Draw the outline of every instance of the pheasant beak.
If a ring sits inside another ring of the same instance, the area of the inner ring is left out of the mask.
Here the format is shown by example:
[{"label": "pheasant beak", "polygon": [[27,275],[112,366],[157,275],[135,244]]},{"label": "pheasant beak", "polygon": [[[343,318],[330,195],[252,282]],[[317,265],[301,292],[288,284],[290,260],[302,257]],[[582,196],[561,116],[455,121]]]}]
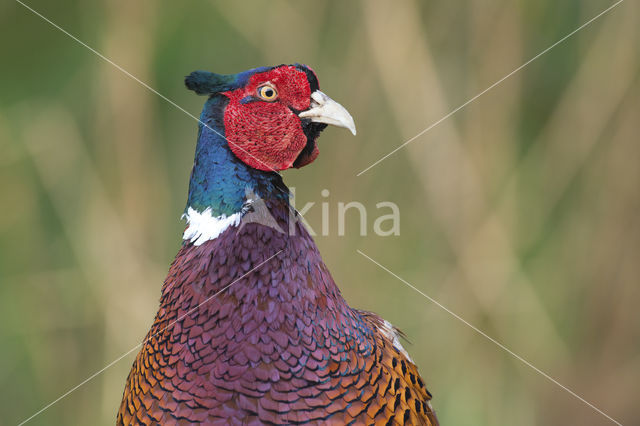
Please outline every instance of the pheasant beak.
[{"label": "pheasant beak", "polygon": [[311,104],[309,109],[299,113],[299,117],[304,118],[309,118],[313,122],[323,123],[345,128],[350,130],[356,136],[356,130],[353,118],[343,106],[333,100],[321,91],[317,90],[311,94]]}]

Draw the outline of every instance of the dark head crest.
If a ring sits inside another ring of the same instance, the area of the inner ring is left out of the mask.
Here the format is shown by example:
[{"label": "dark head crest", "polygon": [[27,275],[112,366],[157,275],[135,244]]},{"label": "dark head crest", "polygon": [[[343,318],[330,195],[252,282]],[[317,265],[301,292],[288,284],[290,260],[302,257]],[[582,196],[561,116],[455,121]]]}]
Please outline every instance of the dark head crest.
[{"label": "dark head crest", "polygon": [[258,72],[262,72],[267,71],[272,68],[263,67],[246,71],[236,74],[218,74],[207,71],[196,70],[184,78],[186,87],[200,95],[209,95],[234,90],[244,86],[247,82],[250,76]]}]

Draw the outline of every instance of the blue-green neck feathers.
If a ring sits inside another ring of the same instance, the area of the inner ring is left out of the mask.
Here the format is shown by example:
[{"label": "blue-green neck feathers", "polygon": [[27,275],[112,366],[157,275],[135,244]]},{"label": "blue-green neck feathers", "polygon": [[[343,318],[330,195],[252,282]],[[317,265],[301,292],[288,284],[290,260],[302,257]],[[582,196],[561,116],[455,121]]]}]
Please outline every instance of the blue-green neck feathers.
[{"label": "blue-green neck feathers", "polygon": [[282,181],[281,176],[275,172],[267,172],[254,169],[245,164],[232,153],[225,138],[223,113],[228,100],[224,95],[213,95],[207,101],[201,114],[195,158],[189,186],[187,209],[191,207],[200,212],[211,209],[212,216],[229,216],[242,210],[247,194],[255,194],[265,199],[279,198],[288,202],[288,190]]}]

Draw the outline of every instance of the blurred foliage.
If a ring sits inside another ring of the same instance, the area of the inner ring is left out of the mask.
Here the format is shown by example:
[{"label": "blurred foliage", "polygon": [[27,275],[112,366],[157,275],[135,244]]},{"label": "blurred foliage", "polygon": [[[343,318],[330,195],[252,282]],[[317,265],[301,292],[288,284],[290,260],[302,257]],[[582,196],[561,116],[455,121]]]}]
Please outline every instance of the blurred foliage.
[{"label": "blurred foliage", "polygon": [[[339,129],[328,129],[320,139],[321,156],[311,167],[285,173],[285,180],[297,189],[298,206],[316,200],[307,217],[312,226],[320,228],[320,201],[328,202],[334,215],[339,201],[360,201],[370,209],[369,230],[376,216],[375,203],[388,200],[399,204],[402,214],[400,237],[359,236],[355,213],[349,220],[345,238],[333,233],[315,238],[347,300],[354,306],[377,312],[404,330],[413,344],[407,346],[434,394],[434,404],[444,425],[606,424],[610,422],[355,252],[363,251],[623,423],[636,424],[640,419],[637,401],[640,381],[639,255],[640,243],[639,93],[640,7],[633,1],[623,3],[360,177],[356,174],[613,3],[603,0],[537,1],[388,2],[384,1],[244,2],[203,1],[192,3],[111,0],[98,2],[32,0],[29,5],[196,116],[204,100],[183,89],[182,77],[196,68],[228,73],[264,65],[303,62],[317,70],[323,90],[351,110],[359,130],[356,138]],[[196,136],[195,121],[16,2],[0,4],[0,94],[0,400],[1,424],[19,423],[133,347],[143,338],[155,314],[162,280],[180,244],[181,221]],[[32,420],[30,424],[112,424],[134,351]],[[322,188],[331,191],[327,200],[320,197]]]}]

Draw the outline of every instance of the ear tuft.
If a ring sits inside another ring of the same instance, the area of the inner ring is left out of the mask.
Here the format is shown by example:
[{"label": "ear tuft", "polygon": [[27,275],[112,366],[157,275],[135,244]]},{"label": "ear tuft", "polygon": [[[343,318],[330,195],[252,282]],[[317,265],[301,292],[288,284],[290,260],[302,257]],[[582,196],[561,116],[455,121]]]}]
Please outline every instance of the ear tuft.
[{"label": "ear tuft", "polygon": [[255,73],[268,71],[273,68],[262,67],[253,69],[236,74],[218,74],[207,71],[195,71],[185,77],[185,83],[186,87],[200,95],[210,95],[228,91],[235,90],[246,85],[250,77]]},{"label": "ear tuft", "polygon": [[185,77],[185,84],[188,89],[193,91],[200,95],[214,94],[217,90],[218,75],[207,71],[195,71]]}]

